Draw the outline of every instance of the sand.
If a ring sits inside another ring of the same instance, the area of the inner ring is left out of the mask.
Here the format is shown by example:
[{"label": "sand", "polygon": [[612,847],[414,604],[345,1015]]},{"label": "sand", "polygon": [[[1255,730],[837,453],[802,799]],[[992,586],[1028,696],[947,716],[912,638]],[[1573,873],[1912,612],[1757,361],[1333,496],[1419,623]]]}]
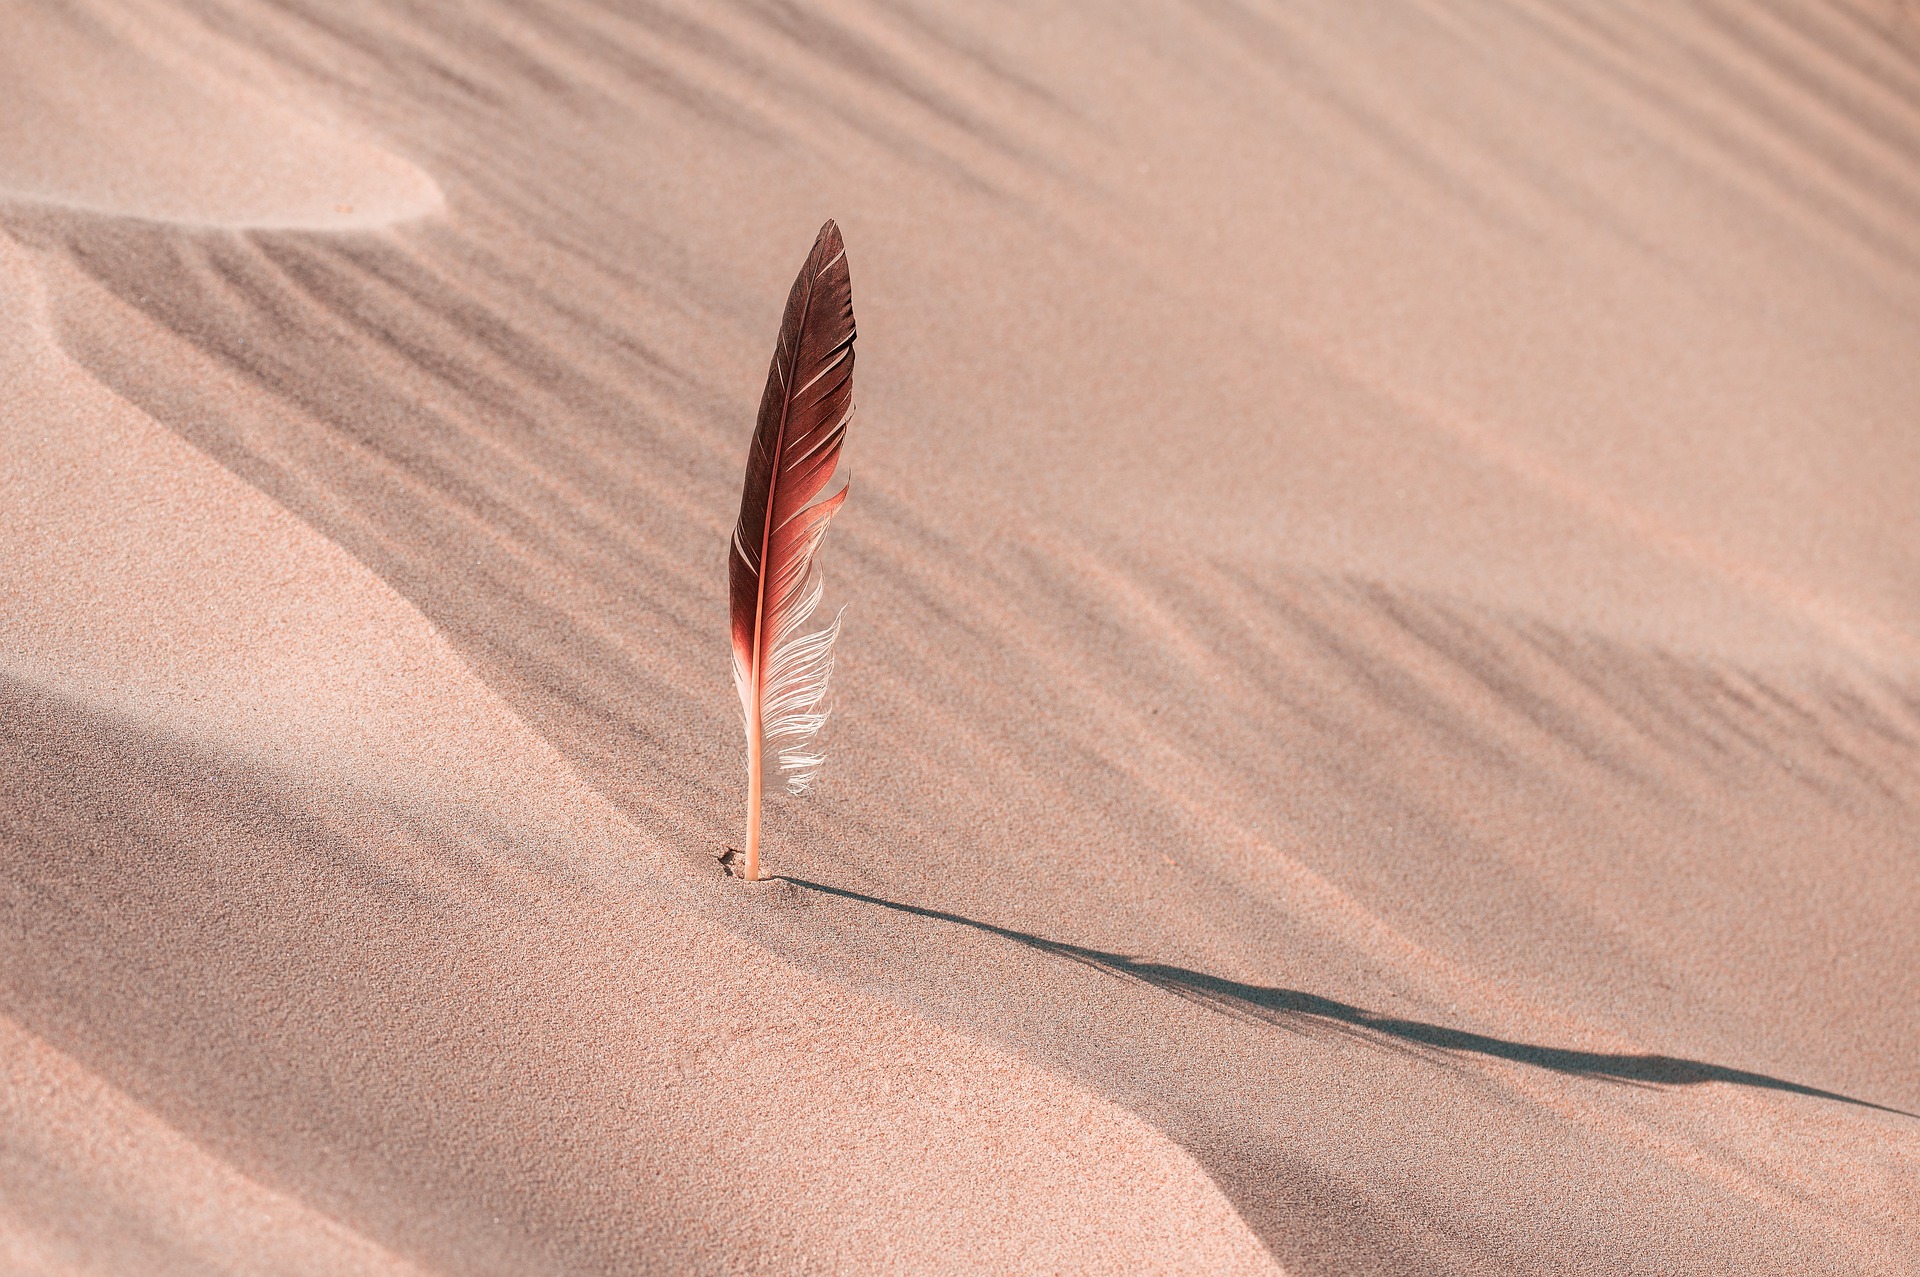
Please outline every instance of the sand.
[{"label": "sand", "polygon": [[[12,0],[0,60],[0,1269],[38,1273],[1085,1272],[1902,1274],[1920,1259],[1920,306],[1920,13],[1895,0],[1033,5],[527,2],[399,5],[312,0]],[[745,755],[727,666],[725,560],[748,433],[790,277],[827,216],[845,231],[861,331],[851,497],[822,552],[831,606],[847,605],[821,787],[768,808],[767,885],[727,879],[713,859],[742,836]]]}]

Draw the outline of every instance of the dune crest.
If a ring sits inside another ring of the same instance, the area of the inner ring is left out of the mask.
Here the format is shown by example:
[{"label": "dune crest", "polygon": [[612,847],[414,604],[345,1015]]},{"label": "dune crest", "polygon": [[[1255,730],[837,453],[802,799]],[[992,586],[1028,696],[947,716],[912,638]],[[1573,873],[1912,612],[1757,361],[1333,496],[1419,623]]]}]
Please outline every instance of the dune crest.
[{"label": "dune crest", "polygon": [[0,41],[0,203],[15,201],[185,225],[349,230],[379,226],[433,214],[445,203],[439,187],[425,172],[390,152],[326,126],[293,95],[275,98],[170,45],[161,33],[138,22],[135,7],[20,0],[8,7],[5,39]]}]

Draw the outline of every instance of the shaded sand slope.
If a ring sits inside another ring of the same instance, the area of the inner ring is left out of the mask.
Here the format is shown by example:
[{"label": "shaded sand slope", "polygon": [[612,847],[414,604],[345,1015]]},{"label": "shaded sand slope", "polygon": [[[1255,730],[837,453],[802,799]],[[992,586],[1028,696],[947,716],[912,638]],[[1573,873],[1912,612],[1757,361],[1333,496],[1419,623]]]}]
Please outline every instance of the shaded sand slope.
[{"label": "shaded sand slope", "polygon": [[385,1273],[418,1271],[287,1195],[270,1191],[211,1154],[76,1062],[8,1020],[0,1022],[0,1066],[6,1069],[0,1104],[7,1134],[0,1156],[9,1199],[0,1242],[0,1259],[10,1272],[213,1272],[254,1269],[293,1273],[322,1272]]},{"label": "shaded sand slope", "polygon": [[[278,75],[432,175],[444,214],[351,233],[218,229],[15,204],[5,222],[45,280],[61,346],[96,378],[342,550],[413,609],[527,730],[487,729],[510,764],[551,751],[659,854],[631,853],[621,895],[605,884],[628,844],[560,841],[546,872],[585,875],[544,931],[512,911],[542,880],[513,878],[474,927],[562,989],[531,1016],[478,975],[456,990],[537,1026],[572,1023],[572,988],[620,988],[616,941],[646,895],[645,927],[751,1012],[729,969],[745,951],[777,955],[797,998],[862,997],[806,1022],[820,1060],[898,1058],[893,1037],[855,1047],[875,1006],[937,1020],[1132,1112],[1194,1158],[1276,1259],[1299,1272],[1906,1272],[1920,1255],[1920,986],[1915,402],[1920,402],[1920,35],[1901,5],[1867,3],[1140,4],[1113,7],[529,3],[423,7],[188,0],[142,20],[198,32],[249,76]],[[830,539],[825,570],[849,613],[824,792],[772,812],[770,861],[796,882],[748,895],[710,868],[739,817],[737,717],[725,676],[722,562],[747,427],[792,262],[828,214],[847,231],[863,335],[854,499]],[[551,1192],[529,1207],[519,1241],[611,1256],[632,1239],[585,1187],[610,1175],[602,1108],[582,1084]],[[525,1108],[420,1131],[418,1210],[478,1211],[492,1184],[449,1139],[527,1157]],[[677,1110],[674,1148],[755,1131],[782,1207],[804,1216],[780,1133],[712,1104]],[[475,835],[426,826],[408,860],[435,909]],[[420,954],[355,964],[409,980],[469,944],[457,927]],[[344,849],[378,846],[385,817],[331,795]],[[348,1042],[401,1052],[415,1030],[376,1003]],[[220,1105],[260,1159],[291,1146],[267,1114]],[[97,974],[34,1005],[103,1007],[119,975]],[[563,1039],[583,1071],[612,1049],[597,1027]],[[788,1078],[795,1097],[837,1094],[839,1065]],[[700,1041],[693,1014],[677,1028],[635,1027],[623,1041]],[[368,1191],[356,1164],[300,1200]],[[364,1236],[393,1249],[402,1226],[354,1217]],[[705,1222],[698,1193],[649,1217]],[[462,1095],[452,1065],[406,1085]],[[1038,1221],[1036,1235],[1080,1245],[1071,1222]]]}]

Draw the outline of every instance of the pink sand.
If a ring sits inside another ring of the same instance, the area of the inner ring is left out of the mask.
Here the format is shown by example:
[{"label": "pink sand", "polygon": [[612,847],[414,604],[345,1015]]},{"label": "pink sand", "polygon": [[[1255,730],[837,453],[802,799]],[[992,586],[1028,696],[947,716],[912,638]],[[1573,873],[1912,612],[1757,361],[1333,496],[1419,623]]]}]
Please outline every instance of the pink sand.
[{"label": "pink sand", "polygon": [[[1892,0],[1040,5],[148,0],[15,0],[0,62],[0,1270],[55,1273],[1119,1272],[1900,1274],[1920,1268],[1920,15]],[[851,500],[825,543],[829,602],[848,605],[821,791],[769,808],[766,886],[725,879],[712,859],[740,835],[745,777],[726,644],[725,556],[748,434],[788,281],[826,216],[846,232],[861,332]]]}]

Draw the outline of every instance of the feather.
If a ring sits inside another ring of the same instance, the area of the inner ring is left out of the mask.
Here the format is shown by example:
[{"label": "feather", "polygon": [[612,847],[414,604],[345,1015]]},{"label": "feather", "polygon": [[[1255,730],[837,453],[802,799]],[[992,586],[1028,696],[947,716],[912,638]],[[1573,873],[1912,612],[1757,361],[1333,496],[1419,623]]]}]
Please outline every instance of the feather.
[{"label": "feather", "polygon": [[733,674],[744,714],[748,745],[749,805],[744,877],[756,880],[765,751],[772,747],[792,792],[804,793],[823,762],[814,741],[828,714],[822,706],[833,665],[832,649],[841,621],[807,632],[823,589],[813,570],[814,555],[832,517],[846,499],[847,486],[820,500],[837,469],[844,435],[851,418],[855,331],[849,274],[840,230],[829,220],[822,228],[789,294],[748,457],[740,513],[729,558]]}]

